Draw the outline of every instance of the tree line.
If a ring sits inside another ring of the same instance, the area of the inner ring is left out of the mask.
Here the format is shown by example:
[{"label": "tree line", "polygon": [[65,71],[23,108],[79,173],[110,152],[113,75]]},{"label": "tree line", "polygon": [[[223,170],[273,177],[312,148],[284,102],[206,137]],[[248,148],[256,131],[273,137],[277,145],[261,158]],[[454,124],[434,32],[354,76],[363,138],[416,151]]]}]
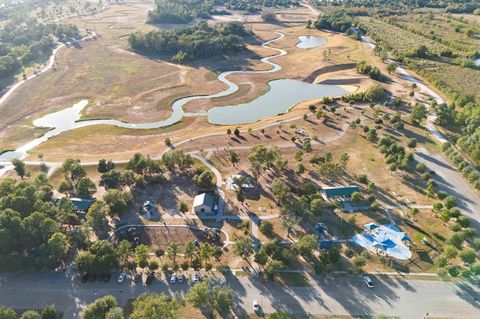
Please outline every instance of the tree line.
[{"label": "tree line", "polygon": [[5,78],[13,75],[18,72],[21,68],[29,66],[32,62],[50,55],[55,45],[55,37],[62,41],[79,37],[79,32],[76,26],[68,24],[60,24],[58,25],[54,23],[46,24],[40,22],[34,18],[26,19],[20,16],[7,21],[0,29],[0,77]]},{"label": "tree line", "polygon": [[130,46],[134,51],[145,54],[166,55],[172,57],[173,61],[180,63],[193,59],[209,57],[228,52],[237,51],[244,48],[244,37],[249,34],[240,23],[232,23],[222,24],[211,27],[205,22],[202,22],[197,25],[180,29],[151,31],[147,33],[138,32],[130,35],[128,41]]}]

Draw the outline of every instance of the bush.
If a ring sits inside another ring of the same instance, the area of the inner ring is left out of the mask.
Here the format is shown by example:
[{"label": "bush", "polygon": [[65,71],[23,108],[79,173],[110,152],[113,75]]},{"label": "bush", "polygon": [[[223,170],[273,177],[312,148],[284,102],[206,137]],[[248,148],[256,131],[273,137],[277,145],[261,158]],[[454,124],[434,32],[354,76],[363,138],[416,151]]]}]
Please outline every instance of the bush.
[{"label": "bush", "polygon": [[268,237],[271,237],[273,233],[273,226],[271,222],[264,220],[262,222],[261,220],[260,228],[259,226],[260,231]]},{"label": "bush", "polygon": [[364,184],[367,184],[368,183],[368,179],[366,175],[362,174],[358,175],[357,174],[357,179],[360,183]]}]

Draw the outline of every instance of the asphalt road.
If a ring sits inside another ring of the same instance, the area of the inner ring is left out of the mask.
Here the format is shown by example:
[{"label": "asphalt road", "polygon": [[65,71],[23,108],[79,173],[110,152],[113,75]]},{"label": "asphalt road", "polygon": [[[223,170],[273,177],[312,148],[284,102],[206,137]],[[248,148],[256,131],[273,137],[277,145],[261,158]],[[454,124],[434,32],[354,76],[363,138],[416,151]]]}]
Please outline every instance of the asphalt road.
[{"label": "asphalt road", "polygon": [[[230,276],[218,278],[226,282],[234,291],[236,299],[235,311],[241,319],[247,312],[251,314],[253,300],[257,300],[265,313],[280,311],[287,311],[298,315],[307,314],[319,315],[324,314],[355,315],[381,313],[400,316],[404,318],[422,318],[428,312],[433,317],[464,318],[478,318],[480,311],[480,289],[469,284],[437,281],[413,280],[409,281],[385,276],[372,277],[376,288],[368,289],[359,276],[350,276],[325,277],[311,280],[311,287],[287,287],[264,281],[255,276],[247,277]],[[128,278],[124,284],[118,284],[113,276],[110,283],[97,282],[81,284],[78,279],[71,278],[64,273],[14,274],[0,275],[0,305],[17,308],[40,308],[50,304],[65,312],[64,318],[78,318],[78,314],[83,306],[102,296],[110,294],[116,297],[122,305],[129,299],[147,291],[172,293],[178,291],[185,293],[189,289],[189,284],[180,284],[168,285],[163,281],[157,281],[147,287],[132,284]]]},{"label": "asphalt road", "polygon": [[425,164],[428,169],[435,172],[434,179],[439,187],[439,188],[456,197],[458,206],[466,216],[470,217],[473,225],[480,233],[480,196],[471,186],[460,173],[450,165],[448,160],[442,154],[431,154],[425,149],[419,148],[415,155],[415,159]]}]

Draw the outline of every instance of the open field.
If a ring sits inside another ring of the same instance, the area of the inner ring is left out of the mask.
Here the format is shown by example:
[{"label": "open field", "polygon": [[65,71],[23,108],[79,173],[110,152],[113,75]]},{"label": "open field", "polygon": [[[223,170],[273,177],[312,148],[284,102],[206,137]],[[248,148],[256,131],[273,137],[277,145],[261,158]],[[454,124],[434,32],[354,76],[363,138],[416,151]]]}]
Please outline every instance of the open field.
[{"label": "open field", "polygon": [[[137,30],[147,31],[156,27],[144,23],[148,5],[140,4],[112,5],[102,12],[92,16],[69,19],[80,27],[95,31],[98,35],[97,39],[84,44],[82,49],[68,48],[60,51],[56,64],[56,71],[50,71],[19,89],[0,109],[0,135],[2,139],[2,149],[12,149],[46,130],[32,127],[31,121],[40,116],[71,105],[80,98],[89,98],[92,102],[82,113],[82,119],[101,118],[111,118],[132,122],[150,122],[164,119],[171,114],[170,104],[176,99],[189,95],[214,93],[225,89],[224,84],[216,80],[216,74],[227,69],[260,70],[270,69],[269,65],[259,62],[260,58],[275,53],[270,49],[260,47],[253,39],[247,51],[230,57],[226,56],[199,60],[187,65],[181,66],[142,57],[127,50],[126,35]],[[253,99],[268,90],[267,81],[284,77],[302,79],[326,65],[374,59],[371,53],[365,53],[361,44],[343,36],[307,29],[302,26],[275,25],[260,23],[252,25],[255,35],[263,41],[277,36],[272,30],[281,30],[287,36],[273,45],[288,50],[289,54],[274,60],[285,68],[274,74],[232,75],[230,79],[240,86],[240,90],[229,97],[195,101],[185,106],[188,111],[203,111],[213,106],[242,103]],[[159,134],[175,131],[171,139],[180,138],[188,134],[183,128],[198,132],[198,128],[207,131],[219,129],[200,119],[186,119],[173,127],[145,132],[136,132],[104,126],[84,129],[63,134],[42,145],[36,154],[43,153],[48,159],[51,151],[65,154],[64,146],[68,145],[70,154],[80,154],[79,148],[86,147],[85,154],[92,154],[84,159],[100,156],[94,149],[102,147],[105,152],[115,158],[127,157],[136,150],[142,151],[144,144],[149,150],[158,149]],[[316,82],[335,79],[335,84],[350,83],[348,78],[355,77],[356,87],[362,89],[370,84],[369,80],[354,74],[354,70],[343,70],[320,76]],[[297,36],[309,34],[327,38],[328,43],[324,46],[309,50],[298,49],[295,45],[298,41]],[[145,143],[129,142],[131,136],[140,136],[146,139]],[[333,52],[326,61],[322,56],[326,50]],[[124,145],[120,150],[114,145]],[[76,140],[73,146],[69,140]]]}]

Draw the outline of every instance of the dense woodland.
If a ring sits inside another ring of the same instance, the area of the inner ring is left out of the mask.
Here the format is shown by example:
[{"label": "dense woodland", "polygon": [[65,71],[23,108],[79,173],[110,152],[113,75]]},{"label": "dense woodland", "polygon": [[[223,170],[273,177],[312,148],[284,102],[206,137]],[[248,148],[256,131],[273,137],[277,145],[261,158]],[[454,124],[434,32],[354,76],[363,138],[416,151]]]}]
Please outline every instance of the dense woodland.
[{"label": "dense woodland", "polygon": [[138,32],[130,35],[128,41],[131,48],[135,51],[146,54],[163,55],[171,56],[173,61],[181,63],[193,59],[213,56],[224,53],[238,50],[243,48],[244,44],[244,38],[248,33],[241,24],[235,23],[221,24],[211,28],[206,22],[202,22],[197,25],[180,29],[164,30],[153,31],[146,33]]},{"label": "dense woodland", "polygon": [[419,8],[438,8],[445,9],[446,12],[455,13],[472,13],[480,7],[480,0],[444,0],[446,1],[438,0],[351,0],[347,1],[341,0],[313,0],[313,2],[320,6],[328,5],[331,6],[338,6],[352,8],[369,8],[379,12],[384,12],[389,11],[393,13],[396,12],[396,13],[408,11]]},{"label": "dense woodland", "polygon": [[261,7],[283,7],[298,6],[299,0],[156,0],[156,8],[148,12],[148,21],[154,23],[172,23],[177,24],[188,23],[197,18],[207,18],[212,14],[228,14],[228,12],[215,9],[215,6],[224,6],[228,9],[235,10],[244,10],[253,13],[260,11]]},{"label": "dense woodland", "polygon": [[55,46],[55,37],[61,41],[79,37],[79,32],[77,27],[72,25],[43,24],[34,18],[26,19],[23,17],[18,17],[10,20],[1,27],[0,32],[0,78],[5,78],[13,75],[20,71],[21,68],[29,66],[32,62],[46,59],[51,54],[52,50]]}]

